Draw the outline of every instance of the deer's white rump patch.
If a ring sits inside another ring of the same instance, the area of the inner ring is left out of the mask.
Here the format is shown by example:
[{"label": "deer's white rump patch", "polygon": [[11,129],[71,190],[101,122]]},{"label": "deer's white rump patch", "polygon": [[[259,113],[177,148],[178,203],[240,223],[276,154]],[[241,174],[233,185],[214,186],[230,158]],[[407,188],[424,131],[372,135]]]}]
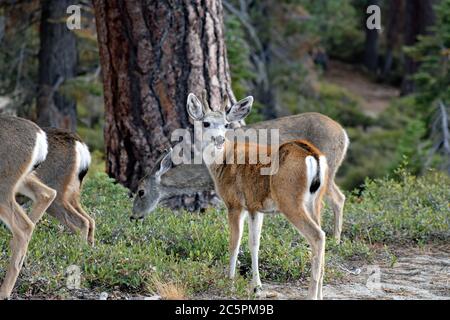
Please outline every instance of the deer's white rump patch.
[{"label": "deer's white rump patch", "polygon": [[326,171],[328,170],[327,160],[325,156],[320,156],[319,159],[320,181],[320,185],[319,189],[321,189],[325,182]]},{"label": "deer's white rump patch", "polygon": [[40,164],[45,161],[46,158],[48,153],[48,145],[47,136],[45,132],[41,130],[40,129],[37,133],[36,140],[32,155],[32,159],[30,163],[30,167],[28,168],[27,173],[31,172],[35,166],[39,165]]},{"label": "deer's white rump patch", "polygon": [[[307,156],[305,159],[306,166],[307,180],[306,191],[304,197],[304,205],[312,215],[313,214],[314,204],[316,198],[324,184],[325,180],[326,172],[328,168],[327,165],[327,161],[325,156],[320,156],[318,161],[312,156]],[[318,189],[313,193],[310,192],[310,188],[313,181],[318,175],[320,180],[320,185]]]},{"label": "deer's white rump patch", "polygon": [[76,141],[75,146],[76,155],[77,161],[77,172],[78,174],[88,169],[91,163],[91,155],[88,148],[86,144]]},{"label": "deer's white rump patch", "polygon": [[318,168],[318,164],[316,160],[313,156],[307,156],[305,159],[306,166],[307,170],[307,185],[308,191],[310,187],[314,178],[316,177]]}]

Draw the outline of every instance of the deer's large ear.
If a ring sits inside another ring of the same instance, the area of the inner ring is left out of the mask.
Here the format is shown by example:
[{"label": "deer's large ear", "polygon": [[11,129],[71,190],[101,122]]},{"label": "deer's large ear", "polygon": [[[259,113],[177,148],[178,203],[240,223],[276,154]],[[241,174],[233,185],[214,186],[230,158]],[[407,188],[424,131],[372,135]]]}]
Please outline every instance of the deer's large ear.
[{"label": "deer's large ear", "polygon": [[172,154],[172,149],[170,149],[170,150],[164,157],[161,161],[160,163],[160,167],[156,175],[159,178],[167,172],[172,166],[172,158],[171,160]]},{"label": "deer's large ear", "polygon": [[243,120],[251,111],[252,105],[254,100],[252,96],[250,96],[246,98],[241,100],[232,106],[228,111],[226,117],[229,122],[235,122]]},{"label": "deer's large ear", "polygon": [[196,96],[192,93],[190,93],[187,100],[187,111],[190,117],[194,120],[198,121],[202,120],[204,116],[202,104]]}]

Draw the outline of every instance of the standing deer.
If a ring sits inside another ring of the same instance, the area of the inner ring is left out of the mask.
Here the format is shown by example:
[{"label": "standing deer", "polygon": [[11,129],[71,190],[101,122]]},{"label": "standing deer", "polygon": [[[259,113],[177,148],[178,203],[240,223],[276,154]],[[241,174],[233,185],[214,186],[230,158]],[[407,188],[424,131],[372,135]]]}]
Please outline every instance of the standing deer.
[{"label": "standing deer", "polygon": [[[324,115],[317,113],[304,113],[300,114],[262,122],[250,125],[243,128],[266,129],[278,129],[281,143],[297,139],[309,141],[325,155],[327,160],[329,181],[325,195],[330,204],[334,214],[334,238],[339,242],[341,237],[343,218],[343,209],[345,201],[345,197],[335,182],[336,172],[344,160],[349,144],[349,139],[343,127],[335,121]],[[154,210],[159,202],[176,195],[191,194],[198,192],[213,190],[214,184],[205,166],[196,164],[182,164],[170,167],[170,156],[165,163],[161,163],[163,156],[155,164],[153,168],[140,182],[134,202],[134,206],[132,218],[142,218]],[[234,122],[233,127],[240,127],[239,122]],[[203,105],[207,104],[207,100],[203,98]]]},{"label": "standing deer", "polygon": [[[258,289],[261,285],[258,268],[258,255],[260,234],[264,212],[281,211],[307,239],[313,250],[313,275],[308,297],[313,299],[322,298],[322,290],[325,236],[320,227],[321,200],[331,178],[331,171],[327,171],[327,160],[324,155],[308,142],[296,139],[282,144],[276,152],[282,160],[277,174],[273,176],[261,176],[258,171],[264,165],[209,165],[208,169],[214,182],[205,178],[205,174],[199,165],[180,165],[172,169],[171,152],[162,156],[148,175],[141,181],[134,203],[132,218],[137,219],[142,218],[154,209],[159,201],[172,195],[190,193],[208,189],[213,185],[228,207],[231,233],[230,246],[230,278],[234,277],[246,210],[250,212],[249,226],[250,234],[249,239],[252,258],[253,286]],[[188,112],[193,119],[203,122],[203,126],[223,133],[231,122],[237,123],[249,114],[252,103],[252,98],[245,99],[227,110],[210,111],[205,100],[203,106],[194,95],[190,95],[188,101]],[[225,154],[231,152],[246,152],[245,145],[233,145],[229,141],[225,142],[224,133],[214,137],[214,146]],[[339,125],[327,117],[317,114],[306,114],[322,120],[322,127],[326,127],[327,121],[330,126],[328,133],[341,133],[345,150],[348,144],[345,132]],[[333,157],[331,163],[340,163],[345,153],[343,149],[343,155],[335,162]],[[285,131],[285,136],[297,134],[295,129],[291,132]],[[326,150],[330,152],[340,146],[334,146]],[[286,130],[290,127],[283,123]],[[204,148],[212,147],[211,143]]]},{"label": "standing deer", "polygon": [[[0,219],[12,233],[10,262],[3,282],[0,288],[0,299],[5,299],[9,297],[22,267],[29,243],[35,226],[56,196],[56,191],[43,184],[32,171],[45,160],[48,152],[48,146],[46,134],[38,126],[27,120],[9,116],[0,116]],[[24,193],[25,189],[36,200],[28,217],[14,198],[18,192]]]},{"label": "standing deer", "polygon": [[[48,154],[46,159],[36,170],[36,174],[39,179],[48,186],[57,190],[57,197],[47,210],[49,214],[57,219],[75,233],[79,232],[83,240],[87,241],[90,245],[94,245],[95,221],[85,212],[80,202],[80,189],[84,178],[90,166],[91,158],[88,148],[78,135],[59,129],[49,128],[45,128],[48,140]],[[32,183],[26,183],[21,193],[35,201],[32,192],[33,187]]]},{"label": "standing deer", "polygon": [[[324,269],[325,245],[325,234],[321,228],[321,207],[328,180],[327,163],[326,157],[314,146],[305,140],[294,140],[282,143],[279,147],[262,145],[252,142],[237,142],[227,139],[226,132],[231,123],[241,121],[250,113],[254,98],[248,97],[233,105],[226,111],[226,105],[213,111],[208,106],[201,103],[194,94],[190,94],[187,103],[188,114],[195,121],[201,121],[204,129],[212,138],[202,142],[203,157],[207,153],[213,156],[213,161],[205,162],[215,185],[215,189],[227,207],[230,230],[230,278],[234,278],[241,239],[243,231],[243,220],[247,210],[249,217],[249,244],[252,261],[253,287],[258,290],[261,286],[258,263],[258,255],[260,243],[260,237],[264,213],[281,212],[308,241],[312,250],[312,274],[308,295],[309,299],[322,299],[322,286]],[[266,163],[259,158],[252,164],[250,152],[259,153],[264,149],[271,158],[271,162]],[[262,175],[262,169],[271,167],[275,158],[278,162],[277,171],[266,175]],[[237,159],[244,159],[243,163]]]}]

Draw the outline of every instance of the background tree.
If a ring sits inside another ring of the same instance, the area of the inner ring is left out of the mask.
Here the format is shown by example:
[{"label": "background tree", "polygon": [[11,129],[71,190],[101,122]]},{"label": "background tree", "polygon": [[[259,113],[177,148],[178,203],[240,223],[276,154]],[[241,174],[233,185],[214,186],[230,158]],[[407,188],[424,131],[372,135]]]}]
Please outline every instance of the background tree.
[{"label": "background tree", "polygon": [[389,3],[387,13],[386,40],[386,47],[384,59],[384,63],[382,73],[382,78],[385,79],[388,77],[391,72],[394,61],[394,49],[398,46],[399,42],[399,35],[401,28],[400,28],[402,21],[404,13],[403,12],[404,4],[404,0],[390,0]]},{"label": "background tree", "polygon": [[[364,64],[368,70],[372,72],[376,72],[378,67],[378,42],[379,34],[377,29],[368,29],[366,25],[366,20],[368,16],[366,16],[363,23],[366,35],[365,41],[364,60]],[[370,6],[375,5],[379,6],[379,0],[367,0],[366,10]],[[364,11],[367,12],[367,10]]]},{"label": "background tree", "polygon": [[[379,0],[383,32],[378,35],[378,71],[384,73],[375,78],[360,70],[364,60],[365,30],[361,22],[367,18],[365,10],[368,0],[222,0],[224,11],[224,33],[233,91],[239,97],[251,94],[256,98],[248,123],[281,116],[311,111],[323,113],[342,123],[348,131],[352,144],[340,175],[340,185],[349,190],[361,185],[367,176],[378,177],[394,171],[406,156],[415,165],[412,172],[421,172],[428,147],[432,144],[430,111],[434,111],[438,104],[428,98],[441,97],[447,92],[445,64],[447,44],[433,44],[435,49],[442,45],[442,50],[424,48],[418,56],[408,49],[407,54],[430,72],[419,69],[413,74],[416,86],[415,95],[397,98],[397,92],[404,77],[405,55],[404,47],[405,34],[417,28],[417,19],[405,20],[406,0]],[[110,102],[108,115],[115,122],[107,128],[108,136],[118,135],[115,158],[110,162],[105,152],[104,129],[105,109],[96,26],[92,1],[79,1],[82,8],[82,29],[75,31],[78,59],[75,78],[57,82],[59,77],[50,82],[55,91],[69,101],[77,100],[77,132],[88,143],[93,154],[93,171],[104,171],[106,162],[119,166],[121,176],[141,175],[168,143],[166,135],[175,127],[190,125],[184,110],[184,101],[190,85],[194,92],[203,85],[212,87],[216,79],[208,77],[215,72],[209,65],[217,51],[205,48],[214,48],[215,38],[207,36],[204,9],[210,2],[133,1],[134,6],[142,14],[146,30],[140,42],[140,21],[127,16],[129,11],[135,14],[124,1],[109,2],[104,5],[111,21],[104,25],[103,39],[114,40],[113,52],[104,51],[109,59],[104,74],[111,73],[106,84],[112,91],[106,93]],[[41,28],[43,0],[2,0],[0,4],[0,34],[0,100],[7,102],[2,112],[13,113],[36,121],[39,57],[43,27]],[[185,39],[189,34],[183,27],[199,31],[194,41]],[[134,159],[147,159],[147,163],[136,167]],[[129,111],[120,105],[122,99],[130,104]],[[197,197],[184,199],[198,205]],[[132,122],[145,124],[138,131]],[[408,0],[410,6],[424,3]],[[435,167],[434,157],[429,166]],[[442,42],[440,36],[433,39]],[[120,28],[113,27],[118,21]],[[147,92],[148,98],[141,98]]]},{"label": "background tree", "polygon": [[426,118],[429,130],[428,135],[430,139],[430,148],[425,163],[422,168],[434,167],[450,173],[450,122],[449,118],[450,110],[450,18],[450,0],[443,0],[435,7],[436,21],[434,26],[429,29],[432,34],[419,37],[418,41],[413,47],[407,48],[407,53],[416,61],[420,64],[416,73],[412,79],[417,89],[416,100],[418,105],[417,114],[422,114],[421,118]]},{"label": "background tree", "polygon": [[3,23],[0,22],[1,35],[0,52],[0,95],[7,96],[11,102],[8,109],[8,112],[24,117],[33,118],[33,107],[35,104],[37,88],[37,59],[39,48],[39,29],[38,27],[41,15],[40,2],[37,0],[22,2],[18,2],[10,0],[0,1],[0,16]]},{"label": "background tree", "polygon": [[66,27],[67,8],[75,2],[72,0],[43,0],[42,5],[39,61],[38,84],[37,113],[38,123],[43,126],[47,126],[63,128],[75,131],[77,121],[76,106],[76,101],[63,95],[59,90],[62,84],[76,76],[77,57],[76,38],[75,34]]},{"label": "background tree", "polygon": [[211,107],[219,106],[226,92],[233,97],[224,39],[222,1],[166,1],[156,0],[152,1],[136,0],[125,1],[113,0],[94,0],[100,54],[103,71],[106,122],[105,129],[107,172],[121,183],[134,190],[139,180],[161,154],[162,150],[170,145],[170,134],[174,129],[190,126],[185,107],[188,93],[193,92],[199,95],[206,88]]},{"label": "background tree", "polygon": [[[406,1],[405,8],[404,40],[405,46],[413,46],[418,40],[419,35],[424,35],[429,34],[429,27],[433,25],[435,21],[435,14],[433,6],[436,2],[435,0],[411,0]],[[407,55],[405,58],[404,67],[404,75],[401,90],[403,95],[411,93],[415,91],[415,87],[414,82],[411,78],[412,75],[416,73],[419,65],[413,58]]]}]

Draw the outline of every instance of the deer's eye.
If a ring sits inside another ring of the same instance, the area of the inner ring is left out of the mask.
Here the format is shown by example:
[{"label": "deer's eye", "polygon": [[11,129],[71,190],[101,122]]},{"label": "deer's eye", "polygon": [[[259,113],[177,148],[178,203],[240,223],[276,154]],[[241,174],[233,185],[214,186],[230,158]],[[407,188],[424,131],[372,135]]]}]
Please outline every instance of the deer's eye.
[{"label": "deer's eye", "polygon": [[145,191],[143,190],[139,190],[138,193],[139,197],[141,198],[145,195]]},{"label": "deer's eye", "polygon": [[209,122],[205,122],[204,121],[203,126],[206,128],[210,127],[211,124]]},{"label": "deer's eye", "polygon": [[226,124],[225,127],[226,129],[230,129],[231,128],[231,124]]}]

